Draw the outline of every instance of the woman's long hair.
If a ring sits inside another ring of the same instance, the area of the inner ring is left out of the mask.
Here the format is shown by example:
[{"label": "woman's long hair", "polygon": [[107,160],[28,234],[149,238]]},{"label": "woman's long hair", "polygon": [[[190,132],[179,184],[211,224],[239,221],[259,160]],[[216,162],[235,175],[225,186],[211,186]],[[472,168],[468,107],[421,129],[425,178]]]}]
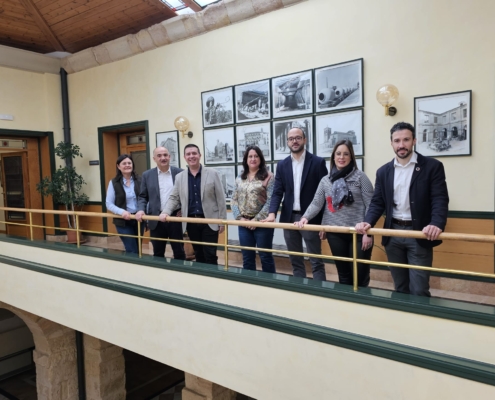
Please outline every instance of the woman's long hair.
[{"label": "woman's long hair", "polygon": [[258,146],[248,146],[245,152],[243,158],[243,171],[241,175],[241,179],[246,180],[249,172],[248,159],[248,155],[250,150],[254,150],[257,154],[260,160],[259,170],[257,172],[255,178],[262,181],[266,179],[268,175],[268,171],[266,167],[266,163],[262,152]]},{"label": "woman's long hair", "polygon": [[134,181],[135,180],[137,179],[137,175],[135,172],[135,165],[133,161],[132,156],[128,154],[122,154],[117,158],[116,165],[116,175],[114,179],[118,179],[122,177],[123,175],[121,171],[120,171],[118,167],[122,161],[128,158],[131,160],[132,164],[132,171],[131,175]]},{"label": "woman's long hair", "polygon": [[337,142],[334,146],[330,162],[330,174],[335,164],[335,154],[339,146],[344,145],[349,149],[349,154],[350,152],[351,159],[350,163],[353,165],[354,169],[358,169],[355,155],[352,142],[346,139],[345,140],[341,140]]}]

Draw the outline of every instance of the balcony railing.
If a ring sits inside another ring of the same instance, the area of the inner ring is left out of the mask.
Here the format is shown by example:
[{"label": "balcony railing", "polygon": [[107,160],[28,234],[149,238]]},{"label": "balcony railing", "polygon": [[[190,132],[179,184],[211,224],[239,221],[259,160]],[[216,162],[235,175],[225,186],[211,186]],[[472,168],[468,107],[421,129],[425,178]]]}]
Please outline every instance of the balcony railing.
[{"label": "balcony railing", "polygon": [[[341,257],[328,255],[289,251],[277,249],[268,249],[228,244],[228,228],[224,232],[224,244],[183,240],[155,238],[152,240],[158,240],[205,245],[212,245],[224,248],[225,270],[228,270],[229,264],[228,254],[230,249],[239,249],[268,252],[280,254],[314,257],[330,260],[337,260],[353,262],[353,289],[358,292],[358,263],[370,264],[391,267],[407,268],[452,274],[488,278],[495,278],[495,274],[482,273],[469,271],[439,268],[369,260],[357,258],[357,232],[354,227],[346,227],[321,225],[306,225],[301,229],[292,224],[282,223],[266,223],[250,221],[226,220],[219,219],[176,217],[167,217],[168,222],[184,222],[210,224],[217,224],[227,226],[238,226],[312,231],[350,234],[353,238],[353,257]],[[79,217],[116,218],[123,218],[115,214],[105,213],[75,211],[47,210],[0,207],[2,211],[25,212],[29,217],[29,223],[23,223],[7,221],[0,222],[9,225],[24,226],[29,228],[30,239],[34,240],[33,228],[56,229],[66,231],[75,231],[77,238],[77,247],[81,246],[80,234],[104,234],[109,236],[130,237],[138,239],[139,249],[139,257],[142,257],[142,241],[148,237],[141,235],[141,222],[138,221],[138,235],[130,235],[115,233],[79,229]],[[76,221],[76,228],[57,227],[33,224],[33,214],[75,215]],[[495,235],[468,234],[462,233],[441,233],[438,239],[442,240],[463,241],[495,244]],[[421,239],[427,238],[422,232],[418,231],[372,228],[367,232],[371,235],[375,235]],[[144,216],[144,220],[160,220],[155,216]]]}]

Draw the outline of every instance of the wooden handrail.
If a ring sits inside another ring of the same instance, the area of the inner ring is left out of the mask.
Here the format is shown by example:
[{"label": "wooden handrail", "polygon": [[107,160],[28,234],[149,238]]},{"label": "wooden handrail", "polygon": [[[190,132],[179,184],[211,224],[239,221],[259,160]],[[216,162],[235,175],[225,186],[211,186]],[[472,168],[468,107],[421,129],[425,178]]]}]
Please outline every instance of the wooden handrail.
[{"label": "wooden handrail", "polygon": [[[264,222],[228,220],[206,218],[168,217],[166,221],[175,222],[184,222],[214,224],[233,226],[252,226],[257,227],[295,230],[322,231],[336,233],[346,233],[351,234],[356,232],[354,227],[347,227],[323,225],[306,225],[302,229],[292,224],[272,222]],[[0,207],[0,210],[19,212],[64,215],[76,215],[83,217],[117,218],[122,219],[121,216],[110,213],[88,212],[78,211],[48,210],[1,207]],[[488,243],[495,243],[495,235],[470,234],[466,233],[441,233],[438,238],[441,240],[449,240]],[[368,231],[368,234],[395,237],[401,237],[421,239],[427,238],[423,233],[419,231],[373,228]],[[160,217],[147,215],[143,217],[143,220],[158,221]],[[131,219],[136,219],[132,214]]]}]

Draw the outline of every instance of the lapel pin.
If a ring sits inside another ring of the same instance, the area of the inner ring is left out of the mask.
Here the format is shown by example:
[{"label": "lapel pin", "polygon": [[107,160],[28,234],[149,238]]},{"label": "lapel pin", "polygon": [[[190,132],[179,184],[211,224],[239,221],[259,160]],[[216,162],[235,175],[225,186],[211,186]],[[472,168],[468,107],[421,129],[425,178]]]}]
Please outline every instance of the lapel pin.
[{"label": "lapel pin", "polygon": [[416,171],[420,171],[420,167],[416,167]]}]

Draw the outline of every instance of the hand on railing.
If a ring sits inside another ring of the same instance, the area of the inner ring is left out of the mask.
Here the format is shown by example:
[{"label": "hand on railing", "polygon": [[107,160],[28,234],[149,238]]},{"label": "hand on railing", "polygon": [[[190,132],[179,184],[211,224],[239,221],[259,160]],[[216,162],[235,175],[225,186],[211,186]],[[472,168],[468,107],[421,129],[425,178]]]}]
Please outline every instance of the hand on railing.
[{"label": "hand on railing", "polygon": [[166,218],[167,219],[169,215],[164,213],[161,213],[159,216],[159,221],[164,222],[166,222]]},{"label": "hand on railing", "polygon": [[269,213],[268,217],[266,219],[259,221],[262,222],[275,222],[276,218],[276,217],[275,213]]},{"label": "hand on railing", "polygon": [[131,218],[131,213],[127,211],[124,211],[121,216],[122,216],[124,220],[130,220]]},{"label": "hand on railing", "polygon": [[302,228],[308,223],[308,219],[303,217],[304,218],[302,218],[298,221],[294,222],[294,225],[300,228]]},{"label": "hand on railing", "polygon": [[145,213],[145,212],[141,210],[142,211],[138,211],[135,215],[135,219],[140,222],[142,222],[142,217],[147,215]]},{"label": "hand on railing", "polygon": [[425,227],[424,227],[422,231],[427,237],[427,239],[432,241],[437,240],[438,237],[442,231],[441,229],[433,225],[429,225]]},{"label": "hand on railing", "polygon": [[371,228],[371,225],[365,222],[361,222],[361,223],[356,224],[355,228],[358,233],[364,235],[368,232],[367,231]]}]

